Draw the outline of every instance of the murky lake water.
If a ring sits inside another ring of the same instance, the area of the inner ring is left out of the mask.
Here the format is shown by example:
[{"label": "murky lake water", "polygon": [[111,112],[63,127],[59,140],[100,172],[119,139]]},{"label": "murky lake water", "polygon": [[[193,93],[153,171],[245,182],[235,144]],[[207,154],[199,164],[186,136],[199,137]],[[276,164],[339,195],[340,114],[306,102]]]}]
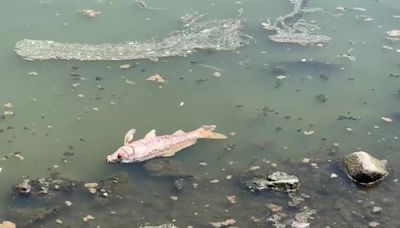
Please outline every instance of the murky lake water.
[{"label": "murky lake water", "polygon": [[[267,19],[285,15],[292,10],[291,2],[282,0],[210,1],[146,1],[147,6],[160,9],[141,8],[133,1],[86,1],[36,0],[26,1],[4,0],[0,3],[0,104],[13,103],[11,110],[1,106],[0,111],[12,110],[16,115],[0,119],[0,156],[9,158],[0,161],[0,220],[7,219],[5,213],[18,208],[58,208],[56,212],[27,227],[54,227],[58,218],[67,227],[112,227],[172,223],[182,227],[208,227],[208,223],[234,218],[238,227],[269,227],[268,212],[264,205],[271,202],[284,206],[284,212],[290,214],[307,207],[317,210],[310,227],[368,227],[369,222],[379,222],[381,227],[400,227],[398,207],[395,203],[399,196],[397,165],[400,161],[400,118],[399,101],[400,78],[399,44],[385,39],[386,31],[399,28],[400,5],[399,1],[310,1],[309,6],[323,8],[323,11],[303,14],[307,20],[315,20],[321,29],[319,33],[332,37],[331,41],[322,47],[275,43],[268,39],[269,34],[260,25]],[[14,53],[15,42],[26,38],[85,43],[108,43],[137,40],[142,41],[155,37],[161,38],[170,32],[183,29],[180,17],[192,10],[205,14],[202,21],[220,18],[245,18],[244,32],[254,38],[250,45],[231,51],[199,51],[187,57],[162,58],[157,63],[149,60],[80,62],[63,60],[27,61]],[[202,141],[169,159],[182,165],[183,175],[190,175],[181,192],[173,188],[176,177],[152,177],[143,168],[143,164],[114,165],[105,163],[105,157],[121,145],[126,131],[131,128],[137,128],[136,138],[140,138],[153,128],[160,134],[169,134],[179,129],[188,130],[195,129],[204,124],[216,124],[218,132],[236,134],[223,141]],[[89,193],[69,193],[56,200],[11,199],[12,186],[27,178],[48,177],[51,172],[59,172],[61,176],[84,182],[96,182],[120,172],[128,173],[124,200],[98,201]],[[248,192],[236,182],[236,177],[248,169],[251,164],[258,164],[297,175],[301,183],[300,192],[309,196],[296,210],[287,206],[288,195],[274,193],[256,194]],[[382,184],[370,189],[359,188],[349,181],[337,163],[339,156],[361,149],[389,162],[390,175]],[[169,81],[162,87],[145,79],[155,74],[161,74]],[[102,12],[97,18],[88,18],[77,12],[83,9],[94,9]],[[319,169],[301,163],[303,158],[308,158],[320,165]],[[231,206],[226,199],[227,195],[236,195],[238,203]],[[334,142],[339,143],[339,150],[333,156],[329,153]],[[74,203],[69,209],[62,208],[66,199]],[[96,218],[86,223],[81,219],[91,214]],[[391,117],[394,121],[388,125],[380,117]],[[371,213],[374,206],[382,207],[381,213]],[[119,69],[121,64],[132,64],[133,68]],[[311,129],[316,133],[307,137],[302,133]],[[355,57],[355,61],[342,57],[343,53]],[[221,77],[213,77],[215,69],[220,69]],[[275,77],[283,74],[289,77],[280,81]],[[393,50],[382,49],[384,45],[391,46]],[[178,201],[171,200],[169,196],[178,196]],[[339,178],[329,178],[334,171]],[[17,151],[24,159],[13,156]],[[226,175],[233,175],[232,180],[226,180]],[[81,84],[76,88],[70,86],[77,82]],[[201,166],[198,162],[205,162],[208,166]],[[217,178],[220,183],[209,183]],[[71,76],[72,71],[80,77]],[[346,10],[337,10],[342,5]],[[196,189],[192,183],[200,184]],[[37,71],[37,75],[27,75]],[[364,21],[368,17],[375,19]]]}]

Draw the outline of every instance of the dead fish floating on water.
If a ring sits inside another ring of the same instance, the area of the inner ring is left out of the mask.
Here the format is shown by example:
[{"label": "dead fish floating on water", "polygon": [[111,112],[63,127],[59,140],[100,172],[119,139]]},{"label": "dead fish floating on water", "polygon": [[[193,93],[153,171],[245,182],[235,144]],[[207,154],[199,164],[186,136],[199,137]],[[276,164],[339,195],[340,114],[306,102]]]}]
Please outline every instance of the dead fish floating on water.
[{"label": "dead fish floating on water", "polygon": [[120,147],[117,151],[106,157],[107,162],[111,163],[115,162],[120,163],[125,163],[140,162],[158,157],[169,157],[174,155],[180,151],[195,144],[198,139],[225,139],[228,137],[222,134],[213,132],[217,126],[214,125],[204,125],[198,129],[187,133],[181,130],[177,131],[171,135],[156,136],[155,130],[151,130],[144,138],[136,141],[133,140],[136,130],[132,129],[126,133],[124,140],[124,146]]}]

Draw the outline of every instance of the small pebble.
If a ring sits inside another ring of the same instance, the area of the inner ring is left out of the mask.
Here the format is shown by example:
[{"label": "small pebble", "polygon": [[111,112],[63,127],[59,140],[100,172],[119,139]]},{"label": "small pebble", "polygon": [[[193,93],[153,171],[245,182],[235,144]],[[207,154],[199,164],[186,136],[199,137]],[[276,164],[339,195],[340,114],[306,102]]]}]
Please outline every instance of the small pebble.
[{"label": "small pebble", "polygon": [[236,204],[237,203],[236,196],[234,195],[229,195],[228,197],[227,195],[227,200],[232,204]]},{"label": "small pebble", "polygon": [[217,72],[214,72],[213,76],[216,77],[221,77],[222,76],[220,72],[216,71]]},{"label": "small pebble", "polygon": [[381,209],[383,208],[375,206],[372,208],[372,212],[375,213],[379,213],[383,210]]},{"label": "small pebble", "polygon": [[310,163],[311,159],[309,158],[304,158],[303,157],[302,162],[306,164],[309,163]]},{"label": "small pebble", "polygon": [[314,134],[316,132],[312,130],[310,130],[302,132],[305,134],[303,135],[309,136]]},{"label": "small pebble", "polygon": [[180,105],[180,107],[184,106],[184,102],[181,102]]},{"label": "small pebble", "polygon": [[376,221],[373,222],[369,222],[369,226],[372,227],[377,227],[381,224],[378,222],[374,222]]},{"label": "small pebble", "polygon": [[261,168],[259,167],[261,166],[252,166],[248,168],[250,169],[248,170],[253,171]]},{"label": "small pebble", "polygon": [[276,78],[280,80],[285,79],[288,77],[284,75],[280,75],[276,77]]},{"label": "small pebble", "polygon": [[15,154],[14,157],[21,159],[19,160],[24,160],[24,157],[23,156],[19,154]]},{"label": "small pebble", "polygon": [[227,175],[226,178],[226,180],[228,180],[232,179],[232,175]]},{"label": "small pebble", "polygon": [[337,174],[333,173],[332,173],[330,177],[331,178],[337,178],[339,176]]},{"label": "small pebble", "polygon": [[88,188],[88,190],[91,194],[95,194],[97,191],[97,189],[95,188]]},{"label": "small pebble", "polygon": [[56,219],[56,224],[62,224],[63,223],[62,220],[58,219]]},{"label": "small pebble", "polygon": [[80,94],[76,95],[80,98],[82,98],[86,96],[83,94]]},{"label": "small pebble", "polygon": [[202,166],[206,166],[209,165],[205,162],[200,162],[199,165]]},{"label": "small pebble", "polygon": [[348,127],[345,129],[347,132],[352,132],[354,130],[352,128]]},{"label": "small pebble", "polygon": [[209,182],[211,183],[217,183],[221,182],[217,179],[214,179]]},{"label": "small pebble", "polygon": [[85,182],[84,187],[89,188],[94,188],[98,187],[98,183],[92,182],[90,183],[86,183]]},{"label": "small pebble", "polygon": [[88,216],[83,217],[83,221],[86,222],[91,221],[89,220],[94,220],[95,218],[95,217],[91,215],[86,215]]},{"label": "small pebble", "polygon": [[68,207],[72,206],[72,202],[70,201],[65,201],[65,205]]},{"label": "small pebble", "polygon": [[177,201],[178,200],[178,196],[171,196],[170,199],[174,201]]}]

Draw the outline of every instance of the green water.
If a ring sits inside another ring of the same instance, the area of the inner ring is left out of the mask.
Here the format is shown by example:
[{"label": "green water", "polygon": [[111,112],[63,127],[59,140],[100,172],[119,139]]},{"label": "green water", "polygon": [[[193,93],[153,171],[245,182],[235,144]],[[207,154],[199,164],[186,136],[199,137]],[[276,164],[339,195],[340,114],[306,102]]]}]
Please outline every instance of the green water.
[{"label": "green water", "polygon": [[[177,202],[171,203],[171,180],[151,178],[140,169],[140,163],[123,166],[105,164],[105,157],[121,145],[126,131],[131,128],[137,128],[136,138],[140,138],[153,128],[160,134],[169,134],[179,129],[190,130],[205,124],[216,124],[218,132],[237,134],[224,141],[203,141],[171,158],[181,163],[187,172],[201,179],[223,179],[228,173],[222,169],[234,169],[227,164],[233,160],[235,170],[245,170],[252,161],[269,160],[279,165],[288,159],[299,162],[305,157],[325,160],[332,144],[338,142],[341,155],[362,149],[388,161],[392,170],[389,178],[380,187],[364,192],[361,198],[366,202],[384,198],[394,200],[399,197],[394,179],[398,177],[397,165],[400,161],[399,120],[389,124],[382,121],[381,116],[390,117],[399,110],[400,97],[396,95],[400,87],[400,79],[389,74],[400,74],[399,44],[385,40],[385,32],[399,27],[400,20],[392,17],[400,14],[400,4],[396,0],[384,1],[311,1],[310,6],[323,8],[324,11],[305,14],[304,18],[316,20],[321,29],[320,33],[332,37],[331,42],[323,47],[305,47],[296,45],[272,43],[260,24],[267,19],[287,14],[293,8],[288,1],[275,0],[215,1],[145,1],[150,6],[166,10],[141,9],[132,1],[119,1],[3,0],[0,4],[0,106],[11,101],[16,116],[0,119],[0,157],[20,152],[24,160],[11,156],[0,162],[0,214],[17,206],[9,197],[12,186],[28,176],[34,178],[48,176],[50,171],[58,171],[63,176],[84,181],[97,181],[118,171],[128,171],[132,176],[133,202],[101,208],[88,206],[91,198],[77,199],[83,203],[72,210],[60,213],[46,221],[43,226],[55,226],[55,219],[59,218],[72,227],[86,226],[81,217],[92,213],[96,218],[89,226],[116,227],[129,224],[135,227],[145,223],[160,224],[174,221],[181,226],[205,227],[209,221],[221,221],[234,216],[239,227],[266,226],[251,222],[250,216],[264,216],[259,207],[276,197],[278,202],[281,196],[268,195],[269,199],[244,193],[234,184],[224,182],[182,194]],[[73,42],[102,43],[136,40],[142,41],[155,37],[163,38],[168,32],[182,29],[180,17],[192,9],[206,15],[202,20],[237,17],[239,9],[243,9],[245,32],[254,38],[252,44],[234,51],[199,51],[190,56],[165,58],[156,63],[148,60],[111,62],[105,61],[84,62],[72,61],[27,61],[16,55],[13,49],[16,42],[25,38]],[[312,196],[307,201],[310,207],[315,206],[319,209],[310,227],[341,227],[334,223],[342,218],[331,207],[332,202],[343,201],[343,208],[357,206],[358,197],[336,193],[332,189],[327,197],[313,201],[313,195],[319,183],[331,182],[329,175],[320,179],[308,179],[303,184],[305,193]],[[398,206],[388,204],[379,217],[368,216],[370,208],[364,208],[352,225],[357,227],[367,226],[369,221],[379,221],[382,227],[399,227]],[[227,194],[234,192],[245,202],[227,211],[224,199]],[[347,180],[345,176],[340,176],[341,192],[357,192],[358,188]],[[169,81],[162,88],[144,79],[159,73]],[[278,88],[275,71],[277,66],[284,66],[288,76]],[[330,63],[333,67],[329,69],[299,65],[302,58],[309,62]],[[97,18],[85,18],[77,11],[88,8],[102,11]],[[84,79],[76,89],[71,86],[75,81],[71,74],[74,66],[80,67],[75,71]],[[337,11],[336,6],[366,8],[365,12],[353,10]],[[365,23],[356,18],[362,14],[375,20]],[[214,70],[206,66],[222,69],[220,78],[213,77]],[[327,97],[327,102],[319,103],[314,96],[322,94]],[[337,120],[339,115],[352,116],[360,120]],[[338,56],[346,53],[355,56],[356,62]],[[314,129],[315,135],[305,136],[303,130]],[[122,64],[136,65],[129,69],[119,69]],[[395,50],[383,50],[382,45],[392,46]],[[330,75],[328,80],[321,79],[320,73]],[[223,148],[233,144],[235,149],[229,151]],[[75,153],[70,157],[63,156],[66,151]],[[198,162],[208,162],[206,167],[199,166]],[[261,111],[266,105],[272,112]],[[34,70],[38,76],[27,75]],[[108,214],[115,209],[116,215]],[[211,202],[211,207],[203,206]],[[1,106],[0,111],[7,110]]]}]

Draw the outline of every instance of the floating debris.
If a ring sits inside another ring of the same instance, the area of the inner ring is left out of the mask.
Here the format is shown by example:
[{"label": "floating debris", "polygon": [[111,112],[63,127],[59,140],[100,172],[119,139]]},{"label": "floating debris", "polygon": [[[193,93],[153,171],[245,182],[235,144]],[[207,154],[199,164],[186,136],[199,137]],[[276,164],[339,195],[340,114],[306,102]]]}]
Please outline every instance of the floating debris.
[{"label": "floating debris", "polygon": [[228,219],[222,222],[212,222],[208,223],[213,227],[215,228],[226,227],[230,227],[228,226],[233,225],[237,222],[233,219]]},{"label": "floating debris", "polygon": [[89,44],[81,43],[61,43],[53,41],[43,40],[35,40],[25,39],[17,42],[15,48],[17,54],[29,60],[46,60],[50,59],[79,60],[120,60],[143,59],[153,59],[162,57],[181,56],[187,56],[199,49],[206,49],[230,51],[249,44],[252,38],[242,32],[243,26],[243,21],[239,19],[219,19],[206,22],[197,23],[185,30],[172,32],[165,38],[161,40],[150,39],[149,41],[141,42],[136,41],[119,43]]},{"label": "floating debris", "polygon": [[3,114],[3,116],[13,116],[16,114],[12,111],[4,111]]},{"label": "floating debris", "polygon": [[274,31],[277,33],[274,35],[270,35],[269,37],[272,41],[282,43],[294,43],[303,45],[307,45],[328,43],[331,39],[330,37],[316,34],[319,30],[318,26],[301,18],[302,14],[307,11],[315,11],[305,8],[307,0],[289,0],[294,7],[292,12],[284,16],[277,17],[272,21],[268,18],[266,22],[262,23],[263,28],[269,31]]},{"label": "floating debris", "polygon": [[157,75],[154,75],[146,79],[146,80],[151,81],[153,81],[159,83],[166,83],[165,77],[164,79],[160,74],[155,74]]},{"label": "floating debris", "polygon": [[13,106],[13,104],[9,102],[7,104],[6,102],[3,106],[6,108],[12,108]]},{"label": "floating debris", "polygon": [[127,78],[125,81],[126,84],[132,85],[136,84],[136,82],[128,80]]},{"label": "floating debris", "polygon": [[128,64],[122,64],[124,65],[120,65],[119,68],[122,69],[128,69],[132,67],[132,65]]},{"label": "floating debris", "polygon": [[31,76],[36,76],[39,74],[37,72],[34,71],[26,73]]},{"label": "floating debris", "polygon": [[284,75],[280,75],[275,77],[279,80],[280,80],[288,78],[289,77]]},{"label": "floating debris", "polygon": [[94,18],[101,14],[101,12],[100,11],[96,11],[91,9],[84,9],[79,11],[82,15],[90,18]]},{"label": "floating debris", "polygon": [[381,118],[384,122],[391,123],[393,120],[391,118],[387,117],[381,117]]},{"label": "floating debris", "polygon": [[201,14],[197,11],[193,11],[190,13],[188,13],[181,17],[181,19],[184,25],[184,27],[189,27],[196,23],[203,17],[204,17],[204,14]]},{"label": "floating debris", "polygon": [[135,0],[134,2],[139,8],[153,10],[166,10],[166,8],[162,8],[152,7],[148,6],[146,2],[143,0]]},{"label": "floating debris", "polygon": [[386,32],[386,39],[393,41],[400,41],[400,30],[393,30]]},{"label": "floating debris", "polygon": [[21,160],[24,160],[24,158],[20,153],[16,153],[15,155],[14,153],[14,157],[15,157]]}]

